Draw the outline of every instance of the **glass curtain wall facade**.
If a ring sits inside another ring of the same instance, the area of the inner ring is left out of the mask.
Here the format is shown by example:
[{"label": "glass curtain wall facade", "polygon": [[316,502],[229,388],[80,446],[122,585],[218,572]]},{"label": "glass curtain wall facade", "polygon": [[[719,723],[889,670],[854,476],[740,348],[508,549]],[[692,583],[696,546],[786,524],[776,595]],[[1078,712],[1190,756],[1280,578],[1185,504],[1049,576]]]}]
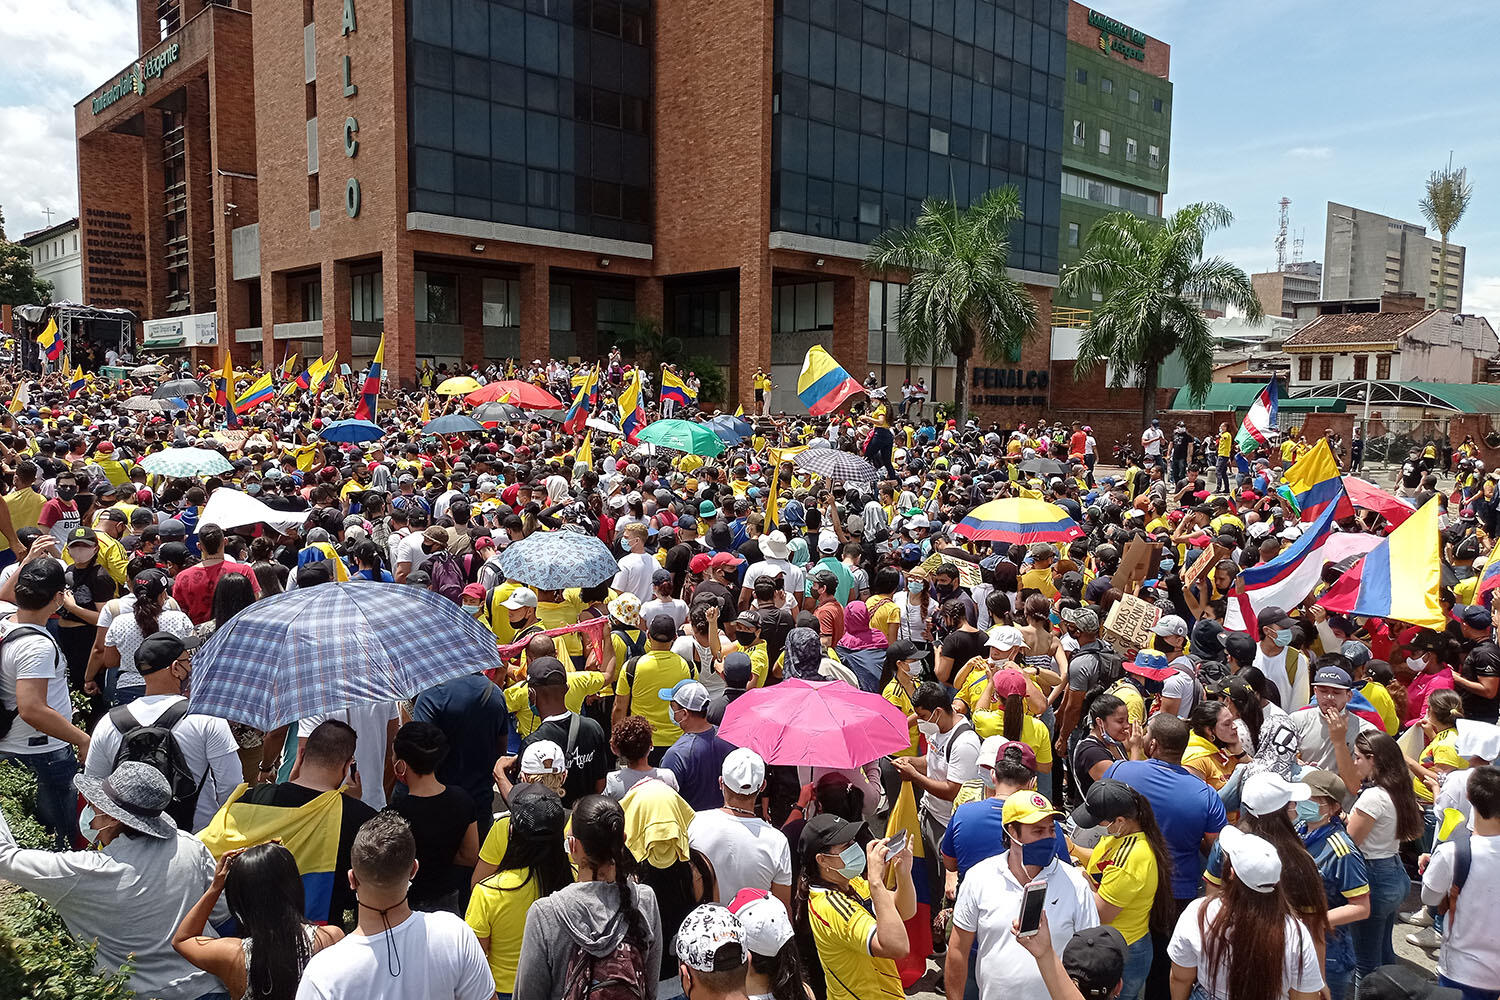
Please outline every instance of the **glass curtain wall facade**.
[{"label": "glass curtain wall facade", "polygon": [[407,7],[411,210],[640,242],[650,242],[651,102],[650,0],[409,0]]},{"label": "glass curtain wall facade", "polygon": [[1040,272],[1057,273],[1063,94],[1067,7],[1065,0],[777,0],[773,77],[772,229],[868,244],[884,229],[913,221],[925,196],[952,197],[965,206],[992,188],[1012,183],[1019,189],[1026,218],[1013,229],[1011,265]]}]

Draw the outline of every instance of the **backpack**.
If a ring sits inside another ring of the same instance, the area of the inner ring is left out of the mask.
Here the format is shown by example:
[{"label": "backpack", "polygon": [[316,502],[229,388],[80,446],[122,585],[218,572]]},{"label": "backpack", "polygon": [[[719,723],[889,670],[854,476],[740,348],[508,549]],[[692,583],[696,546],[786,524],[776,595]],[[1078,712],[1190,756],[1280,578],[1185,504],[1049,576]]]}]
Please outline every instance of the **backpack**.
[{"label": "backpack", "polygon": [[[19,625],[0,637],[0,651],[3,651],[4,644],[13,636],[31,634],[45,637],[53,643],[54,659],[54,667],[59,666],[60,650],[51,634],[41,627],[33,625]],[[0,702],[0,740],[6,737],[19,713],[18,705],[7,706]],[[3,660],[3,652],[0,652],[0,659]]]},{"label": "backpack", "polygon": [[451,600],[455,603],[460,603],[465,584],[463,571],[456,559],[447,551],[439,551],[431,556],[424,565],[429,577],[429,590]]},{"label": "backpack", "polygon": [[649,1000],[654,997],[659,970],[651,970],[647,975],[645,951],[626,938],[610,955],[596,958],[580,947],[575,947],[566,965],[561,996],[565,1000]]},{"label": "backpack", "polygon": [[1454,866],[1452,883],[1443,900],[1433,909],[1437,914],[1448,914],[1448,926],[1450,930],[1456,919],[1456,913],[1459,894],[1464,886],[1472,864],[1472,845],[1468,837],[1453,841],[1455,848]]},{"label": "backpack", "polygon": [[181,830],[191,830],[200,791],[209,774],[206,769],[202,779],[196,781],[172,732],[173,727],[189,712],[188,700],[184,698],[172,705],[150,725],[142,724],[124,704],[111,710],[108,716],[120,735],[120,744],[113,763],[116,768],[123,762],[136,761],[149,764],[165,777],[172,791],[172,800],[166,811],[174,819]]},{"label": "backpack", "polygon": [[1107,688],[1123,677],[1123,657],[1110,645],[1101,642],[1096,649],[1075,651],[1074,660],[1081,654],[1092,655],[1097,658],[1099,665],[1096,683]]}]

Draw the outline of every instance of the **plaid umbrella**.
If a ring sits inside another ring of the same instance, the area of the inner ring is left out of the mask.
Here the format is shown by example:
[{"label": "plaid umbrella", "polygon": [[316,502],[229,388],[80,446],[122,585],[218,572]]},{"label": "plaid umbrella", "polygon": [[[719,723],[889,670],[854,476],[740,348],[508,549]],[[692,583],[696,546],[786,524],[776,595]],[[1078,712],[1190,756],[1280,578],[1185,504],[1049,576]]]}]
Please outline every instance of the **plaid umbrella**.
[{"label": "plaid umbrella", "polygon": [[594,586],[612,578],[619,570],[619,565],[607,546],[595,536],[573,531],[536,532],[508,546],[501,555],[501,568],[505,576],[535,588],[547,590]]},{"label": "plaid umbrella", "polygon": [[422,588],[361,581],[325,584],[290,591],[258,601],[229,620],[193,656],[192,710],[241,722],[267,731],[302,718],[339,711],[354,704],[406,700],[447,679],[500,666],[494,635],[452,601]]},{"label": "plaid umbrella", "polygon": [[219,452],[204,448],[192,447],[178,447],[168,449],[145,456],[140,464],[148,473],[173,477],[191,477],[203,475],[212,475],[230,472],[234,466]]},{"label": "plaid umbrella", "polygon": [[829,449],[810,450],[796,454],[792,461],[797,467],[836,481],[855,482],[872,482],[878,480],[879,476],[874,466],[860,456],[844,451]]}]

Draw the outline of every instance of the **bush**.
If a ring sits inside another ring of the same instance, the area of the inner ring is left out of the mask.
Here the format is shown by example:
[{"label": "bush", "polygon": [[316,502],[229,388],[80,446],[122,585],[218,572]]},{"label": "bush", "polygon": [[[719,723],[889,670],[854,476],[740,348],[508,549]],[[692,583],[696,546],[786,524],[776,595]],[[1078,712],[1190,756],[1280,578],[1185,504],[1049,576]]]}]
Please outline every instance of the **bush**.
[{"label": "bush", "polygon": [[[26,997],[41,1000],[122,1000],[135,995],[128,987],[129,965],[112,975],[95,972],[95,946],[74,941],[59,915],[35,895],[0,881],[0,997]],[[34,818],[36,786],[30,772],[9,762],[0,763],[0,808],[19,845],[26,848],[51,849],[52,839]]]}]

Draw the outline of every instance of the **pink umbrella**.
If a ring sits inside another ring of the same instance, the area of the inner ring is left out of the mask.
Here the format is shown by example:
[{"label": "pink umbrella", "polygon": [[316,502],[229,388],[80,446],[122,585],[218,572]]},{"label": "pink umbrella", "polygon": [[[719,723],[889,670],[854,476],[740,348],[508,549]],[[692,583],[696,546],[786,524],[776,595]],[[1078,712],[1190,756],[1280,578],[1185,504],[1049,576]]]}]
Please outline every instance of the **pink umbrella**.
[{"label": "pink umbrella", "polygon": [[727,707],[719,733],[728,743],[755,750],[767,763],[841,768],[858,767],[911,745],[905,715],[880,695],[856,689],[843,681],[816,682],[794,679],[746,692]]},{"label": "pink umbrella", "polygon": [[1344,476],[1344,483],[1347,494],[1356,507],[1372,510],[1382,515],[1393,527],[1398,526],[1416,511],[1410,504],[1367,481],[1354,476]]}]

